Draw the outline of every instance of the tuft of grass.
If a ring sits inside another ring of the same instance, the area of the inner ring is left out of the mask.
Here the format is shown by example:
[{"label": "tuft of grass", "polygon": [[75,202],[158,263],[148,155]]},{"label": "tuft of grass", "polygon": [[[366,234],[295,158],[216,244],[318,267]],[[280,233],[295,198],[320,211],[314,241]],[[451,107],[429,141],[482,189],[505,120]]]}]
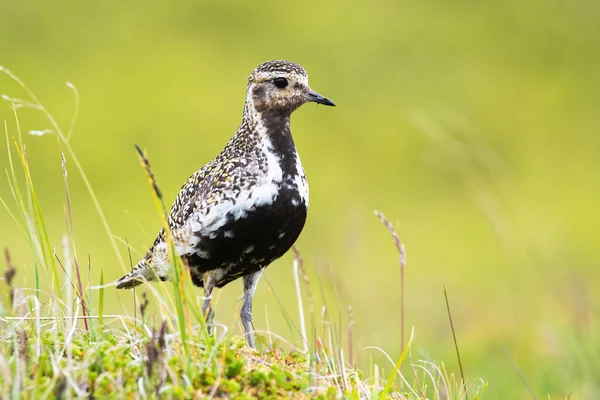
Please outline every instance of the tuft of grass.
[{"label": "tuft of grass", "polygon": [[[413,334],[405,345],[402,335],[403,351],[396,363],[381,348],[369,347],[361,350],[382,352],[391,363],[385,367],[372,363],[369,376],[354,368],[353,332],[354,317],[350,306],[346,351],[340,322],[331,320],[326,303],[319,305],[297,248],[293,268],[298,305],[299,324],[280,303],[282,312],[289,324],[303,338],[299,346],[272,332],[266,332],[270,341],[258,340],[263,343],[260,353],[248,347],[241,337],[229,334],[227,326],[216,326],[214,336],[208,334],[199,303],[194,294],[188,269],[176,254],[167,221],[166,207],[146,154],[136,147],[147,176],[170,246],[174,270],[171,284],[145,286],[156,300],[161,317],[157,327],[146,318],[147,294],[143,291],[139,316],[104,315],[105,284],[104,271],[100,270],[98,286],[91,277],[85,284],[80,269],[67,176],[67,161],[73,162],[97,207],[98,214],[114,246],[117,259],[123,264],[107,221],[69,142],[74,130],[78,105],[78,92],[72,84],[67,84],[75,94],[76,104],[74,116],[65,135],[52,116],[20,79],[5,69],[0,69],[23,88],[30,100],[7,97],[19,128],[18,108],[28,107],[40,110],[47,118],[58,140],[65,191],[64,214],[67,234],[60,238],[51,238],[48,234],[20,130],[12,141],[5,123],[9,160],[7,173],[16,212],[4,198],[0,200],[29,243],[35,262],[35,288],[18,288],[18,258],[5,249],[4,285],[8,290],[0,298],[0,398],[181,398],[218,397],[242,399],[262,398],[440,399],[480,398],[487,384],[479,379],[468,383],[430,361],[412,360]],[[378,214],[393,235],[399,252],[402,272],[405,264],[404,247],[383,214]],[[41,289],[41,278],[52,283],[48,292]],[[312,326],[307,327],[304,311],[309,310]],[[408,376],[400,367],[409,361],[410,367]],[[302,282],[308,297],[308,305],[302,295]],[[56,248],[62,248],[62,256],[57,255]],[[117,321],[110,326],[105,324],[108,320]],[[318,317],[313,310],[323,310]],[[318,334],[317,323],[323,328]]]}]

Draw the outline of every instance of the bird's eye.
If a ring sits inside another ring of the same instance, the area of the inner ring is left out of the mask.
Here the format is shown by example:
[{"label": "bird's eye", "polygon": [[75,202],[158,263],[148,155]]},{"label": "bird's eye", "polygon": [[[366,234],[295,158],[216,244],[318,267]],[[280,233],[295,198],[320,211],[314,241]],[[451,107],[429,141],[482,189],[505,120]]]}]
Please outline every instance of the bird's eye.
[{"label": "bird's eye", "polygon": [[282,89],[288,86],[288,82],[286,78],[282,77],[277,77],[279,78],[275,78],[273,81],[276,87]]}]

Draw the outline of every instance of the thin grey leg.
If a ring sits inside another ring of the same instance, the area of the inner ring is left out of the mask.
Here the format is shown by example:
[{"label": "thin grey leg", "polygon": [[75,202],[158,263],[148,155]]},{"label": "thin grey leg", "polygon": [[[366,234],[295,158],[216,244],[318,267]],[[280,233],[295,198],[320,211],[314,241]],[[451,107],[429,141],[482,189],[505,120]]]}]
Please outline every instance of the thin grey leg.
[{"label": "thin grey leg", "polygon": [[241,320],[245,331],[245,335],[249,346],[256,349],[254,337],[254,330],[252,322],[252,299],[259,280],[262,274],[262,270],[243,277],[244,293],[244,301],[240,313]]},{"label": "thin grey leg", "polygon": [[205,319],[207,326],[208,333],[210,334],[212,329],[215,314],[213,309],[211,305],[212,295],[212,291],[215,285],[215,282],[211,273],[208,272],[203,275],[203,281],[204,293],[205,299],[202,308],[202,313]]}]

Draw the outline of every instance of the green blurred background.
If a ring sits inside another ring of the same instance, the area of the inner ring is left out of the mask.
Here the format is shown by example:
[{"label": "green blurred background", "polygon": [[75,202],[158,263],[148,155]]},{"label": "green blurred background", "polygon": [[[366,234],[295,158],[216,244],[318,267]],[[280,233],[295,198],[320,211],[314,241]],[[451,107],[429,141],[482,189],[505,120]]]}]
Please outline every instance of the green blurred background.
[{"label": "green blurred background", "polygon": [[[328,305],[347,322],[347,305],[353,306],[357,347],[380,345],[395,359],[400,355],[400,275],[398,257],[389,234],[372,212],[382,210],[402,235],[408,255],[405,298],[407,330],[415,326],[414,358],[444,361],[450,371],[458,371],[443,295],[443,284],[448,290],[466,375],[489,381],[486,399],[527,398],[527,390],[507,354],[539,397],[595,399],[600,391],[599,266],[596,232],[600,219],[597,207],[600,191],[600,3],[588,0],[476,1],[238,2],[112,2],[86,1],[20,2],[4,0],[0,5],[0,64],[19,75],[66,128],[72,115],[73,95],[64,82],[74,82],[81,96],[79,119],[71,142],[95,190],[115,234],[143,252],[161,223],[133,148],[135,143],[146,149],[169,204],[186,178],[219,151],[240,122],[246,79],[253,67],[268,59],[291,59],[307,68],[312,88],[336,101],[336,109],[307,105],[294,115],[292,128],[311,186],[309,221],[298,243],[317,292],[319,282],[335,301]],[[25,136],[24,140],[51,237],[57,248],[65,231],[59,149],[55,136]],[[80,259],[91,255],[94,285],[102,267],[109,280],[123,273],[84,185],[71,165],[70,179],[76,240]],[[286,324],[267,282],[261,281],[254,301],[256,329],[270,329],[294,341],[299,338]],[[0,245],[9,247],[28,284],[32,284],[31,253],[24,238],[5,210],[0,211]],[[267,269],[267,278],[293,318],[297,318],[290,253]],[[217,294],[217,319],[239,330],[235,315],[242,286],[236,282]],[[131,292],[109,292],[108,313],[132,313]],[[50,128],[38,111],[24,109],[19,113],[23,131]],[[9,102],[0,103],[0,116],[13,136],[17,133]],[[25,94],[4,75],[0,75],[0,92],[22,98]],[[6,178],[2,178],[0,195],[15,209]],[[387,367],[383,358],[361,349],[362,364],[367,367],[372,357]],[[6,151],[0,152],[0,165],[8,166]]]}]

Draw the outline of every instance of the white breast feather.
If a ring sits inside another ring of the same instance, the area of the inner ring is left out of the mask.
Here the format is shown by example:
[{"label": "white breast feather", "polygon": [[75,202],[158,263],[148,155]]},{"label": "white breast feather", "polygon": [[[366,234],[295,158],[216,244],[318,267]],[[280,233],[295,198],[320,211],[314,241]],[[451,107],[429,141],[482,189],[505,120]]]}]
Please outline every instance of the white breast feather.
[{"label": "white breast feather", "polygon": [[295,183],[301,199],[305,204],[308,208],[309,198],[309,191],[308,184],[302,164],[298,153],[296,153],[296,170]]}]

